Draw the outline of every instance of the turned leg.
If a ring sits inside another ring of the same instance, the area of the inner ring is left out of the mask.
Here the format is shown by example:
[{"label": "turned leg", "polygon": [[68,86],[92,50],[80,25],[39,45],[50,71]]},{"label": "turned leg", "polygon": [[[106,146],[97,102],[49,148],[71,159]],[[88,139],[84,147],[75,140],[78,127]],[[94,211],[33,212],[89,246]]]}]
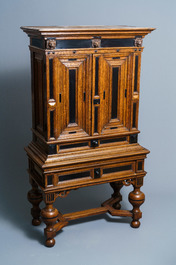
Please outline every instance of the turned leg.
[{"label": "turned leg", "polygon": [[134,190],[129,194],[129,202],[132,204],[133,208],[132,212],[133,216],[133,221],[132,219],[131,226],[134,228],[138,228],[140,226],[140,222],[139,219],[142,218],[142,213],[139,208],[144,202],[145,201],[145,197],[144,193],[140,191],[140,188],[143,184],[143,177],[141,178],[137,178],[134,182],[133,186]]},{"label": "turned leg", "polygon": [[37,226],[38,224],[39,226],[41,222],[40,215],[40,210],[41,212],[39,205],[42,200],[42,194],[40,190],[39,191],[38,186],[35,181],[31,178],[30,177],[30,182],[32,186],[32,188],[28,193],[28,197],[27,195],[29,202],[34,206],[31,209],[31,214],[33,218],[32,221],[32,225]]},{"label": "turned leg", "polygon": [[118,210],[121,209],[121,205],[120,203],[122,200],[122,196],[120,192],[120,191],[123,186],[123,185],[122,181],[118,181],[120,182],[114,182],[110,183],[111,187],[113,188],[114,192],[112,195],[112,197],[114,200],[115,201],[112,206],[113,208]]},{"label": "turned leg", "polygon": [[54,226],[55,225],[57,220],[58,220],[58,211],[57,209],[53,207],[53,201],[52,203],[46,202],[46,206],[45,208],[41,210],[41,216],[43,221],[46,225],[46,227],[44,231],[47,238],[45,244],[48,247],[53,247],[55,244],[55,240],[54,238],[56,234],[56,230]]}]

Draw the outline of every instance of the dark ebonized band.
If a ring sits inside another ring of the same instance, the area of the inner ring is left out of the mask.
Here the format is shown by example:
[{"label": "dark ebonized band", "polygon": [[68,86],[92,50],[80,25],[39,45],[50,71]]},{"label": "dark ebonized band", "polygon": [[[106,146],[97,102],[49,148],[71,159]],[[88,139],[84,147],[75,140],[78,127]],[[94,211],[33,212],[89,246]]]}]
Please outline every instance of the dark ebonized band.
[{"label": "dark ebonized band", "polygon": [[90,175],[90,171],[85,171],[87,172],[83,172],[67,175],[59,176],[59,182],[68,180],[72,180],[80,178],[89,177]]},{"label": "dark ebonized band", "polygon": [[[56,45],[55,49],[67,49],[88,48],[92,48],[92,40],[94,39],[69,39],[67,40],[56,40]],[[101,39],[101,46],[99,47],[134,47],[135,45],[135,39],[133,38],[125,38],[121,39]],[[40,48],[44,48],[44,42],[42,39],[32,38],[31,41],[32,46],[34,46]],[[53,38],[47,38],[50,39],[55,39]]]},{"label": "dark ebonized band", "polygon": [[47,186],[54,184],[53,183],[53,179],[52,175],[48,175],[47,178]]},{"label": "dark ebonized band", "polygon": [[99,62],[99,57],[96,57],[95,64],[95,95],[98,95],[98,76]]},{"label": "dark ebonized band", "polygon": [[132,134],[134,135],[130,135],[130,142],[129,140],[130,144],[137,143],[138,139],[138,135],[136,134]]},{"label": "dark ebonized band", "polygon": [[42,49],[43,47],[44,49],[44,43],[43,39],[33,38],[31,40],[31,45]]},{"label": "dark ebonized band", "polygon": [[83,143],[72,144],[66,145],[60,145],[60,149],[67,149],[81,147],[88,146],[88,142],[85,142]]},{"label": "dark ebonized band", "polygon": [[138,77],[138,56],[135,56],[135,72],[134,85],[134,90],[136,93],[137,89]]},{"label": "dark ebonized band", "polygon": [[54,137],[54,111],[50,111],[50,138]]},{"label": "dark ebonized band", "polygon": [[136,128],[136,113],[137,107],[137,103],[133,103],[133,122],[132,127],[135,128]]},{"label": "dark ebonized band", "polygon": [[49,155],[56,154],[57,153],[56,144],[50,144],[48,147],[48,153]]},{"label": "dark ebonized band", "polygon": [[95,107],[95,111],[94,120],[94,132],[97,133],[98,131],[98,107]]},{"label": "dark ebonized band", "polygon": [[120,172],[122,171],[131,170],[132,169],[132,165],[128,165],[126,166],[122,166],[110,168],[103,169],[103,173],[105,174],[110,173]]},{"label": "dark ebonized band", "polygon": [[118,94],[118,69],[119,71],[118,67],[114,67],[113,69],[112,78],[112,107],[111,118],[113,119],[117,118],[117,110]]},{"label": "dark ebonized band", "polygon": [[101,47],[133,47],[135,43],[133,38],[125,38],[123,39],[102,39],[101,42]]},{"label": "dark ebonized band", "polygon": [[[79,40],[73,39],[71,40],[56,40],[56,49],[61,49],[86,48],[92,48],[92,39],[83,39]],[[126,38],[122,39],[101,39],[101,47],[134,47],[134,39],[132,38]]]},{"label": "dark ebonized band", "polygon": [[74,123],[75,121],[75,90],[76,74],[76,70],[74,69],[70,70],[69,71],[69,113],[70,123]]},{"label": "dark ebonized band", "polygon": [[49,71],[50,85],[50,99],[53,99],[53,59],[49,59]]},{"label": "dark ebonized band", "polygon": [[100,144],[110,143],[117,142],[126,141],[126,137],[121,137],[119,138],[108,139],[102,140],[101,139]]},{"label": "dark ebonized band", "polygon": [[138,163],[138,169],[139,171],[142,170],[143,162],[141,161],[139,162]]},{"label": "dark ebonized band", "polygon": [[80,40],[74,39],[70,39],[72,40],[56,40],[56,49],[61,49],[82,48],[91,48],[92,46],[92,40],[90,39],[78,39]]}]

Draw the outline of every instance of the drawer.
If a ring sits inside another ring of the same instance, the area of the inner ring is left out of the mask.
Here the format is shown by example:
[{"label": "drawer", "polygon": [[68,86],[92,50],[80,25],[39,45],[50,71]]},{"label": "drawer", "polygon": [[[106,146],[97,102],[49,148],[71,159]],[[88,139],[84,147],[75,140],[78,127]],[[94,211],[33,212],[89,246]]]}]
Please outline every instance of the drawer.
[{"label": "drawer", "polygon": [[54,188],[65,189],[65,188],[69,189],[78,188],[84,186],[89,186],[116,181],[130,177],[135,176],[135,161],[131,161],[131,162],[122,163],[118,163],[107,165],[103,165],[85,168],[83,169],[69,171],[69,170],[47,175],[45,175],[45,187],[48,189]]}]

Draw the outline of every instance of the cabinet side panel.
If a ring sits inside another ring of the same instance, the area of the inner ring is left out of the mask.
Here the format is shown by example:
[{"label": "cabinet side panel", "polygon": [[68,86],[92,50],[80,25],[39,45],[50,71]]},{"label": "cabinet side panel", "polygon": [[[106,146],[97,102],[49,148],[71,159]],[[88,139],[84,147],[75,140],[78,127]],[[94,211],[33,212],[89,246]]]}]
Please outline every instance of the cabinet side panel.
[{"label": "cabinet side panel", "polygon": [[45,107],[46,98],[45,77],[44,72],[45,68],[44,59],[42,54],[38,54],[34,52],[31,52],[31,56],[32,76],[32,118],[32,125],[33,129],[34,129],[43,136],[46,136],[46,110],[45,112],[46,106]]},{"label": "cabinet side panel", "polygon": [[133,58],[133,80],[132,93],[132,97],[131,114],[131,130],[135,130],[138,129],[138,119],[139,107],[139,103],[140,85],[140,78],[141,60],[141,52],[135,52]]}]

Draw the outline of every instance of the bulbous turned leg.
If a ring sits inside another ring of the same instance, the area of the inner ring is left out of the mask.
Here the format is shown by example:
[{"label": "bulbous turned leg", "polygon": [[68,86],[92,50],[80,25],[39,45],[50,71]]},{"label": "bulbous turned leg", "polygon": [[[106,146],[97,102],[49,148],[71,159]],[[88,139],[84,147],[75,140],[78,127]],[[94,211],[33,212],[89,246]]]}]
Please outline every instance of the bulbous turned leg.
[{"label": "bulbous turned leg", "polygon": [[35,181],[31,178],[30,177],[30,182],[32,186],[32,189],[29,191],[27,196],[29,201],[33,206],[31,209],[31,214],[33,218],[32,221],[32,225],[36,226],[40,225],[41,221],[40,217],[40,213],[41,209],[40,209],[39,205],[41,202],[43,198],[42,197],[42,193],[38,188],[38,186]]},{"label": "bulbous turned leg", "polygon": [[114,192],[112,195],[112,199],[113,197],[115,201],[112,206],[113,208],[118,210],[121,209],[121,205],[120,203],[122,200],[122,196],[120,192],[120,191],[123,186],[123,185],[122,181],[118,181],[120,182],[114,182],[110,183],[111,187],[113,188]]},{"label": "bulbous turned leg", "polygon": [[54,208],[52,203],[46,203],[46,207],[45,208],[41,210],[41,216],[43,221],[46,225],[46,227],[44,231],[47,238],[45,244],[48,247],[53,247],[55,245],[55,241],[54,236],[55,238],[56,232],[54,226],[56,222],[58,219],[58,210],[55,208]]},{"label": "bulbous turned leg", "polygon": [[144,180],[138,179],[136,179],[134,184],[133,186],[134,190],[129,194],[129,202],[132,204],[133,208],[132,212],[133,214],[133,219],[131,223],[131,227],[136,228],[138,228],[140,226],[140,222],[139,219],[142,218],[142,213],[139,208],[144,202],[145,201],[145,197],[144,193],[140,191],[141,184],[142,183],[140,182]]}]

